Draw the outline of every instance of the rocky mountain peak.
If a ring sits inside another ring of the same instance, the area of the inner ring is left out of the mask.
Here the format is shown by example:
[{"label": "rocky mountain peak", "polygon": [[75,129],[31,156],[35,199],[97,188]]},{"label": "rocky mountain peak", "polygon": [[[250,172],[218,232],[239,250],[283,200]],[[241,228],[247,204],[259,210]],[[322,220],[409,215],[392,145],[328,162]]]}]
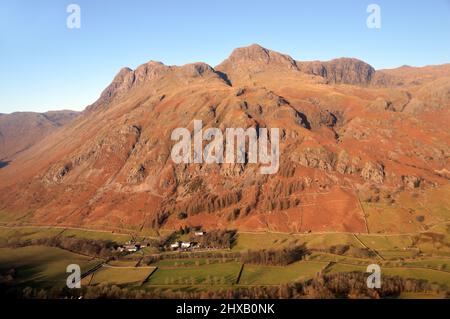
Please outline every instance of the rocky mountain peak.
[{"label": "rocky mountain peak", "polygon": [[87,110],[95,109],[100,105],[106,105],[113,100],[124,96],[132,89],[144,85],[157,85],[160,79],[169,79],[186,80],[204,77],[211,77],[223,81],[222,76],[215,71],[212,67],[205,63],[201,62],[192,63],[180,66],[170,66],[166,65],[161,62],[152,60],[139,66],[134,70],[127,67],[122,68],[116,75],[111,83],[101,94],[100,98],[92,105],[87,108]]},{"label": "rocky mountain peak", "polygon": [[252,44],[252,45],[235,49],[227,59],[217,66],[215,69],[225,73],[230,73],[232,74],[237,72],[256,73],[264,71],[268,69],[275,69],[298,70],[295,60],[288,55],[285,55],[278,52],[267,49],[257,44]]},{"label": "rocky mountain peak", "polygon": [[375,69],[370,65],[360,60],[353,58],[338,58],[326,62],[318,61],[311,61],[297,62],[299,69],[303,72],[321,76],[327,79],[329,83],[357,84],[361,84],[365,85],[370,83],[375,73]]}]

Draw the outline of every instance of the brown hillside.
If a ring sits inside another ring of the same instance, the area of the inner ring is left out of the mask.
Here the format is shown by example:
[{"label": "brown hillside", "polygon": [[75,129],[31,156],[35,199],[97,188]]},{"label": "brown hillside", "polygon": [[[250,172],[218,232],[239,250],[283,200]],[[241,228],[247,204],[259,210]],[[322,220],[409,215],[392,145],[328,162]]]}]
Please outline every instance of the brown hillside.
[{"label": "brown hillside", "polygon": [[[359,201],[371,195],[387,205],[400,194],[447,185],[450,149],[450,121],[448,67],[435,66],[431,80],[428,71],[419,69],[413,72],[382,71],[382,75],[364,62],[353,59],[339,59],[326,62],[298,62],[286,55],[254,45],[234,50],[230,57],[214,68],[203,63],[197,63],[180,66],[167,66],[159,62],[149,62],[133,70],[125,68],[120,71],[98,100],[72,122],[19,154],[9,165],[0,169],[0,208],[2,219],[12,224],[17,223],[72,225],[100,228],[140,229],[145,228],[177,228],[182,225],[201,225],[206,228],[228,227],[244,230],[271,230],[292,232],[321,231],[366,232],[366,220]],[[260,175],[258,164],[174,164],[169,155],[174,142],[170,138],[173,128],[186,127],[193,131],[193,119],[203,120],[203,128],[252,127],[280,128],[280,169],[276,175]],[[379,78],[390,76],[403,79],[403,85]],[[179,212],[186,212],[187,218],[179,218]]]}]

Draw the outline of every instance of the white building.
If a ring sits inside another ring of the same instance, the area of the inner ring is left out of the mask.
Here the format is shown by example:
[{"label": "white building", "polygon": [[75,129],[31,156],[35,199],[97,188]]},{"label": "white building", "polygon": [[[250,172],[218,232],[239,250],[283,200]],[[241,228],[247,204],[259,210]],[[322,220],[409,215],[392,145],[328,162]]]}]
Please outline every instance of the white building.
[{"label": "white building", "polygon": [[173,249],[176,249],[180,247],[178,246],[180,246],[178,242],[172,244],[169,246]]},{"label": "white building", "polygon": [[131,252],[135,252],[139,250],[139,246],[137,245],[125,245],[125,247],[124,247],[126,251]]},{"label": "white building", "polygon": [[182,242],[181,244],[181,248],[187,248],[191,247],[191,243],[189,242]]},{"label": "white building", "polygon": [[202,231],[197,231],[193,234],[195,234],[195,236],[203,236],[204,234],[204,232]]}]

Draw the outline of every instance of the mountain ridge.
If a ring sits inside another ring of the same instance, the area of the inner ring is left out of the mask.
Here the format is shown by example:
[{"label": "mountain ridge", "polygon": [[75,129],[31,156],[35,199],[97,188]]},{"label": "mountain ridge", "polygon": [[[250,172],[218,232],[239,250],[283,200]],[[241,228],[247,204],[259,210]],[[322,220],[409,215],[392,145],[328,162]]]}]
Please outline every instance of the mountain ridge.
[{"label": "mountain ridge", "polygon": [[[329,84],[373,85],[375,86],[402,85],[401,75],[396,74],[402,72],[402,67],[391,69],[384,69],[376,70],[369,64],[359,59],[347,57],[336,58],[328,61],[305,61],[295,60],[288,55],[267,49],[258,44],[253,44],[248,46],[234,49],[229,57],[214,67],[202,62],[189,63],[182,65],[166,65],[161,62],[152,60],[139,66],[134,70],[128,67],[123,67],[116,75],[113,80],[105,89],[94,105],[109,102],[112,96],[125,93],[133,87],[158,78],[162,76],[166,76],[171,72],[179,72],[181,76],[200,76],[205,73],[210,75],[215,74],[231,86],[233,74],[238,70],[246,75],[261,72],[271,68],[287,71],[297,71],[323,78]],[[411,70],[425,69],[433,66],[417,67],[407,67]],[[447,64],[435,66],[437,68],[445,68]],[[240,74],[234,74],[239,78]],[[190,73],[185,71],[190,69]]]},{"label": "mountain ridge", "polygon": [[51,111],[42,113],[32,112],[16,112],[8,114],[0,114],[0,135],[1,139],[0,148],[0,159],[6,159],[11,160],[16,155],[25,149],[30,147],[60,127],[68,123],[78,116],[79,112],[67,110]]},{"label": "mountain ridge", "polygon": [[[202,225],[205,229],[232,228],[243,230],[271,230],[287,232],[324,231],[365,232],[365,216],[358,199],[377,198],[385,206],[402,194],[442,187],[449,182],[444,170],[449,164],[449,135],[447,131],[449,109],[448,82],[445,72],[430,71],[434,76],[402,74],[402,70],[391,72],[393,76],[407,79],[400,85],[386,81],[383,85],[367,84],[368,74],[376,80],[370,68],[358,60],[343,60],[324,66],[327,78],[315,74],[316,70],[307,66],[310,73],[301,71],[302,64],[284,55],[258,47],[237,51],[232,59],[216,68],[200,62],[181,66],[169,66],[152,61],[134,69],[121,69],[99,99],[74,120],[26,150],[0,170],[0,215],[12,224],[19,223],[90,226],[95,228],[174,229],[187,225]],[[280,168],[277,174],[266,176],[258,174],[259,165],[248,163],[199,165],[195,164],[177,165],[171,160],[170,153],[174,142],[170,137],[174,128],[183,127],[192,132],[194,119],[202,121],[204,128],[214,127],[223,130],[228,127],[280,128]],[[440,222],[440,217],[423,211],[429,221]],[[402,209],[395,218],[407,218]],[[404,223],[407,230],[420,225]],[[399,230],[397,225],[390,225],[388,231]],[[187,218],[178,218],[180,211]],[[335,81],[357,82],[340,84]]]}]

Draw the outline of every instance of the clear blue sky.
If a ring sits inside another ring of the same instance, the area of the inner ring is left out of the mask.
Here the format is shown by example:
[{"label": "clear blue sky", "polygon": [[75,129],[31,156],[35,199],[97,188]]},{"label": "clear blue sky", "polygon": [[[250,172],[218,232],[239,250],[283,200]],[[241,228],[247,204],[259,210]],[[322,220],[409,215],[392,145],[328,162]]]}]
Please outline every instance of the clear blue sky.
[{"label": "clear blue sky", "polygon": [[[450,62],[450,0],[415,1],[409,0],[384,1],[372,0],[313,1],[285,0],[270,1],[258,0],[241,1],[185,0],[110,1],[92,0],[0,0],[0,114],[16,111],[43,111],[55,109],[82,109],[95,100],[122,66],[134,68],[150,60],[158,60],[168,64],[183,64],[196,61],[203,61],[214,66],[227,57],[233,48],[254,43],[288,54],[299,60],[324,60],[345,56],[360,58],[377,68],[395,67],[405,64],[417,66]],[[66,8],[71,2],[81,6],[81,29],[68,29]],[[381,29],[368,29],[366,8],[371,2],[381,6]]]}]

